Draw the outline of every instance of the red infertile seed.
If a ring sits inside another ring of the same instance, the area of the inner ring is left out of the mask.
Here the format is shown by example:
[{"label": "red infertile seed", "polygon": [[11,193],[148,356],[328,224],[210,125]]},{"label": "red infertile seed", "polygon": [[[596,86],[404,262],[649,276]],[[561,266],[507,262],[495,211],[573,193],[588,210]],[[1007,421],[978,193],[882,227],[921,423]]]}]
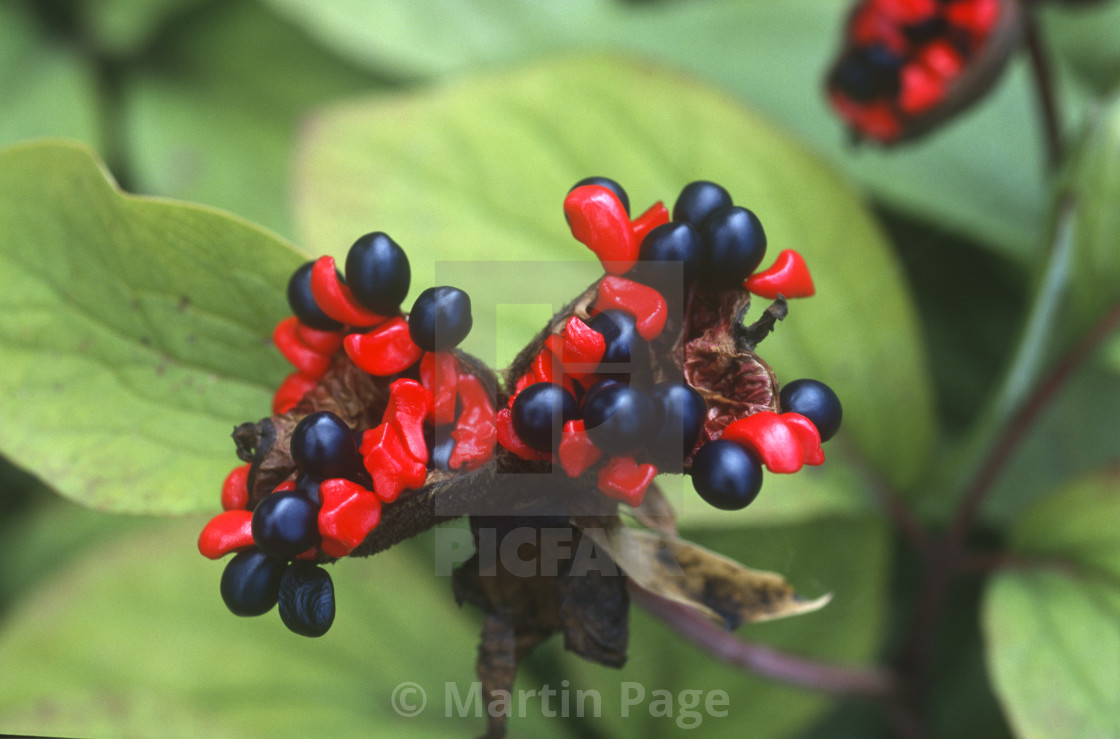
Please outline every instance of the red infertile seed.
[{"label": "red infertile seed", "polygon": [[590,249],[599,258],[608,273],[622,274],[630,270],[637,260],[640,242],[635,239],[634,231],[625,209],[613,191],[606,187],[595,185],[584,185],[571,190],[564,200],[564,210],[573,236]]},{"label": "red infertile seed", "polygon": [[324,331],[316,329],[299,322],[297,326],[297,333],[301,342],[306,346],[319,353],[323,354],[332,355],[342,347],[344,335],[343,331]]},{"label": "red infertile seed", "polygon": [[221,493],[221,503],[224,510],[245,510],[248,505],[248,478],[251,464],[247,463],[232,469],[223,482]]},{"label": "red infertile seed", "polygon": [[286,377],[274,395],[272,405],[273,414],[283,414],[288,412],[300,402],[308,391],[315,387],[317,381],[306,377],[297,372]]},{"label": "red infertile seed", "polygon": [[355,483],[342,479],[330,479],[322,482],[319,486],[321,503],[318,519],[318,526],[322,539],[320,546],[323,552],[330,556],[338,558],[346,556],[365,539],[380,521],[382,502],[374,493]]},{"label": "red infertile seed", "polygon": [[771,267],[748,278],[744,283],[744,287],[752,293],[770,299],[775,299],[780,295],[786,298],[797,298],[813,296],[815,289],[810,272],[802,256],[794,250],[786,249],[779,253]]},{"label": "red infertile seed", "polygon": [[404,443],[405,448],[412,458],[424,464],[428,462],[428,451],[423,429],[424,421],[430,413],[433,405],[432,394],[416,381],[409,379],[399,379],[390,384],[390,396],[382,420],[394,427]]},{"label": "red infertile seed", "polygon": [[647,488],[656,476],[657,470],[653,464],[637,464],[632,457],[612,457],[598,472],[598,487],[605,495],[622,501],[633,507],[640,506]]},{"label": "red infertile seed", "polygon": [[921,64],[910,64],[903,68],[900,74],[899,108],[908,115],[917,115],[927,112],[942,102],[947,94],[947,85],[942,76],[934,70]]},{"label": "red infertile seed", "polygon": [[664,298],[656,289],[622,277],[608,275],[601,280],[594,308],[598,311],[608,310],[613,308],[623,310],[634,316],[636,328],[640,336],[649,342],[659,336],[664,327],[668,316],[667,304]]},{"label": "red infertile seed", "polygon": [[416,459],[409,453],[399,432],[391,424],[383,423],[365,432],[360,450],[363,455],[364,466],[374,481],[374,492],[384,503],[394,502],[405,489],[414,489],[422,487],[427,477],[426,464]]},{"label": "red infertile seed", "polygon": [[388,376],[402,372],[420,360],[423,350],[412,341],[407,322],[403,317],[396,317],[365,334],[349,334],[344,341],[344,347],[348,356],[362,370],[374,376]]},{"label": "red infertile seed", "polygon": [[634,237],[640,248],[641,242],[649,232],[658,226],[670,221],[670,213],[661,201],[658,201],[631,222],[631,227]]},{"label": "red infertile seed", "polygon": [[210,559],[218,559],[231,552],[245,549],[255,546],[251,528],[252,512],[245,510],[228,510],[213,517],[203,529],[198,540],[199,552]]},{"label": "red infertile seed", "polygon": [[761,411],[733,422],[724,429],[720,438],[737,443],[753,451],[770,471],[776,473],[794,473],[804,465],[806,454],[799,436],[778,414],[771,411]]},{"label": "red infertile seed", "polygon": [[459,378],[459,394],[462,401],[462,411],[451,434],[456,443],[447,465],[454,470],[475,470],[493,457],[497,436],[493,403],[489,393],[481,381],[473,375],[464,375]]},{"label": "red infertile seed", "polygon": [[813,466],[824,464],[825,458],[818,430],[811,420],[801,414],[788,412],[780,414],[783,421],[793,432],[798,439],[804,451],[804,463]]},{"label": "red infertile seed", "polygon": [[433,406],[428,419],[437,427],[454,422],[459,378],[459,367],[455,356],[449,352],[426,352],[420,360],[419,373],[421,384],[433,394]]},{"label": "red infertile seed", "polygon": [[523,460],[532,461],[552,461],[553,457],[551,453],[539,450],[529,446],[519,438],[513,427],[511,410],[507,407],[498,411],[495,417],[495,423],[498,443],[504,448]]},{"label": "red infertile seed", "polygon": [[583,420],[574,420],[566,423],[563,429],[557,455],[564,471],[571,477],[578,477],[603,457],[603,452],[595,446],[586,433]]},{"label": "red infertile seed", "polygon": [[279,322],[274,329],[272,337],[274,344],[280,352],[297,370],[301,374],[309,379],[316,380],[322,377],[330,366],[331,356],[314,350],[303,343],[299,334],[299,321],[295,316],[291,316]]},{"label": "red infertile seed", "polygon": [[311,272],[311,292],[319,308],[332,319],[351,326],[362,327],[376,326],[386,321],[387,317],[372,312],[360,305],[354,297],[348,287],[340,281],[333,257],[326,255],[316,260]]}]

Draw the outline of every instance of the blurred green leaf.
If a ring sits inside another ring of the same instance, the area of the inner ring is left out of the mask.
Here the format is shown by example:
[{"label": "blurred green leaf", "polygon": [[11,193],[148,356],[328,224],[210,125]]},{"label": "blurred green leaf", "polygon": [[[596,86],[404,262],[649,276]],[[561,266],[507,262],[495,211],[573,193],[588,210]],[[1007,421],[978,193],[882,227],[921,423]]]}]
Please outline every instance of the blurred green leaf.
[{"label": "blurred green leaf", "polygon": [[1092,85],[1097,92],[1108,93],[1120,82],[1120,36],[1115,32],[1120,26],[1120,2],[1099,2],[1078,7],[1071,4],[1047,3],[1039,6],[1049,42],[1055,51],[1070,64],[1079,76]]},{"label": "blurred green leaf", "polygon": [[[444,683],[454,682],[465,696],[473,677],[479,619],[455,606],[448,579],[433,577],[430,539],[395,548],[372,561],[348,560],[328,568],[335,585],[339,613],[329,633],[315,640],[288,633],[275,611],[254,619],[235,617],[224,608],[218,586],[224,562],[208,562],[198,555],[194,543],[204,520],[195,519],[161,526],[103,546],[43,585],[10,614],[0,641],[0,724],[5,732],[36,735],[304,737],[309,736],[429,736],[466,735],[484,728],[483,718],[444,715]],[[428,691],[428,709],[415,719],[397,716],[389,702],[395,686],[410,680]],[[541,720],[529,720],[513,733],[558,735]]]},{"label": "blurred green leaf", "polygon": [[71,144],[49,142],[12,147],[0,153],[0,264],[0,292],[5,298],[0,320],[0,391],[7,401],[0,407],[0,450],[63,494],[92,507],[117,511],[175,513],[211,507],[223,476],[236,461],[228,435],[234,424],[269,414],[271,392],[285,373],[284,362],[268,341],[274,323],[288,312],[283,285],[301,258],[290,246],[267,232],[211,209],[123,195],[87,149]]},{"label": "blurred green leaf", "polygon": [[[387,74],[433,76],[542,56],[560,50],[606,49],[631,53],[681,67],[736,94],[782,122],[880,198],[897,208],[973,236],[1023,263],[1038,254],[1049,194],[1032,80],[1025,61],[1018,60],[983,103],[919,143],[886,151],[851,147],[842,125],[829,109],[823,95],[823,77],[841,43],[842,27],[851,4],[829,0],[712,0],[639,4],[586,0],[552,8],[526,1],[513,4],[479,0],[451,4],[433,1],[402,4],[348,0],[268,0],[271,4],[338,52],[360,64]],[[1077,120],[1088,96],[1075,79],[1061,79],[1060,94],[1070,123]],[[648,103],[658,107],[664,98],[657,96]]]},{"label": "blurred green leaf", "polygon": [[185,11],[209,0],[85,0],[75,6],[81,17],[82,25],[101,51],[116,56],[123,56],[140,52],[150,42],[160,29]]},{"label": "blurred green leaf", "polygon": [[376,80],[351,68],[310,43],[305,36],[253,2],[238,0],[216,4],[178,24],[173,35],[153,51],[151,63],[131,67],[123,79],[123,123],[128,133],[128,152],[132,176],[138,190],[221,207],[282,233],[291,232],[289,193],[291,153],[301,119],[310,107],[340,96],[378,88]]},{"label": "blurred green leaf", "polygon": [[1086,133],[1073,162],[1067,179],[1068,195],[1071,199],[1074,248],[1069,309],[1064,329],[1068,337],[1065,343],[1071,343],[1120,300],[1120,175],[1120,90],[1106,101],[1088,123]]},{"label": "blurred green leaf", "polygon": [[[692,726],[676,723],[681,717],[679,701],[701,695],[700,704],[693,707],[701,723],[697,728],[705,737],[796,736],[836,702],[822,694],[766,680],[718,661],[693,646],[687,639],[636,607],[632,611],[629,661],[617,672],[566,655],[557,655],[563,675],[570,678],[572,688],[596,688],[603,696],[603,719],[599,727],[606,736],[676,737]],[[832,592],[833,600],[823,610],[793,618],[747,625],[735,632],[740,638],[819,659],[854,665],[871,663],[882,641],[889,574],[889,537],[886,527],[877,519],[823,518],[795,525],[760,528],[747,525],[734,531],[689,529],[683,535],[753,568],[778,571],[808,599]],[[727,717],[708,716],[702,698],[715,689],[728,692]],[[654,690],[667,690],[674,697],[673,716],[650,716]],[[622,696],[636,696],[636,685],[645,691],[645,700],[630,709],[629,717],[622,716]],[[531,671],[519,677],[518,687],[531,687]]]},{"label": "blurred green leaf", "polygon": [[1111,471],[1076,483],[1041,501],[1022,517],[1011,533],[1012,552],[1036,562],[1002,571],[992,578],[983,610],[989,668],[996,690],[1009,715],[1012,726],[1020,737],[1089,736],[1116,736],[1120,731],[1120,538],[1114,522],[1120,517],[1120,475]]},{"label": "blurred green leaf", "polygon": [[[818,296],[790,304],[790,315],[759,348],[781,378],[817,377],[832,385],[845,403],[845,442],[833,443],[839,459],[845,443],[852,443],[896,485],[912,484],[927,460],[935,430],[923,349],[899,269],[862,203],[841,178],[777,129],[718,92],[671,73],[602,55],[545,63],[521,71],[472,79],[422,94],[356,101],[327,109],[314,119],[302,147],[297,174],[297,217],[309,249],[341,258],[356,236],[375,229],[388,232],[408,251],[413,267],[413,294],[428,285],[452,282],[471,293],[478,312],[466,349],[501,367],[513,357],[494,355],[495,317],[484,308],[494,302],[562,305],[602,272],[593,255],[569,236],[560,205],[571,184],[590,174],[613,176],[624,184],[637,211],[661,197],[671,205],[682,186],[693,179],[710,178],[726,186],[738,202],[756,211],[765,225],[772,254],[783,248],[798,248],[812,268]],[[526,343],[541,326],[535,311],[516,329]],[[492,260],[580,260],[502,266]]]},{"label": "blurred green leaf", "polygon": [[76,139],[94,146],[99,145],[102,137],[96,79],[92,66],[72,48],[49,38],[22,5],[10,2],[0,4],[0,97],[3,102],[3,113],[0,117],[0,146],[39,136],[62,136]]}]

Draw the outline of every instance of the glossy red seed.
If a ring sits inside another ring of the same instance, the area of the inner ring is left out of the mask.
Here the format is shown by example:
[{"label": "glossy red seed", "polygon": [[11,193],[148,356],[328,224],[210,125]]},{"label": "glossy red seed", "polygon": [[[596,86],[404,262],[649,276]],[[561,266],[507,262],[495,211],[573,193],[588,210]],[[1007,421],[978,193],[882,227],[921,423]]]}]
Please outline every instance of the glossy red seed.
[{"label": "glossy red seed", "polygon": [[459,378],[459,366],[454,354],[447,352],[426,352],[420,360],[419,373],[421,384],[433,395],[433,407],[428,419],[434,426],[442,426],[454,422]]},{"label": "glossy red seed", "polygon": [[648,342],[659,336],[664,327],[668,316],[667,302],[656,289],[622,277],[608,275],[601,280],[594,308],[598,311],[604,311],[610,309],[620,309],[634,316],[637,333]]},{"label": "glossy red seed", "polygon": [[639,246],[647,234],[658,226],[670,222],[670,213],[662,201],[658,201],[631,222],[631,228],[635,239]]},{"label": "glossy red seed", "polygon": [[774,299],[780,294],[786,298],[796,298],[812,296],[815,290],[811,275],[802,256],[794,250],[786,249],[778,254],[772,266],[766,270],[756,273],[745,281],[744,286],[750,292],[765,298]]},{"label": "glossy red seed", "polygon": [[311,272],[311,291],[316,303],[323,312],[336,321],[352,326],[361,327],[370,327],[378,325],[386,321],[387,317],[372,312],[362,306],[353,296],[349,288],[340,281],[333,257],[326,255],[316,260]]},{"label": "glossy red seed", "polygon": [[567,195],[564,202],[564,210],[573,236],[597,255],[607,273],[622,274],[630,270],[637,261],[640,243],[635,237],[631,223],[624,207],[613,191],[606,187],[595,185],[585,185],[573,189]]},{"label": "glossy red seed", "polygon": [[598,488],[607,496],[623,501],[632,507],[636,507],[641,504],[646,490],[657,474],[657,468],[651,464],[638,464],[632,457],[613,457],[598,471]]},{"label": "glossy red seed", "polygon": [[913,63],[902,68],[900,75],[900,90],[898,103],[901,110],[908,115],[916,116],[930,111],[945,99],[948,90],[946,81],[935,71],[921,64]]},{"label": "glossy red seed", "polygon": [[308,378],[297,372],[286,377],[274,395],[272,405],[273,414],[283,414],[288,412],[300,402],[306,393],[316,386],[317,380]]},{"label": "glossy red seed", "polygon": [[563,429],[557,455],[563,469],[572,478],[578,477],[590,467],[603,457],[603,452],[597,448],[587,435],[582,420],[573,420],[566,423]]},{"label": "glossy red seed", "polygon": [[242,510],[228,510],[213,517],[203,529],[198,540],[199,552],[209,559],[218,559],[231,552],[251,548],[254,544],[251,526],[252,511]]},{"label": "glossy red seed", "polygon": [[390,384],[390,396],[382,420],[394,427],[404,443],[405,449],[413,459],[426,464],[428,460],[428,449],[424,436],[423,425],[433,406],[432,394],[418,382],[410,379],[399,379]]},{"label": "glossy red seed", "polygon": [[224,510],[245,510],[248,505],[248,478],[251,464],[247,463],[232,469],[223,482],[221,493],[221,503]]},{"label": "glossy red seed", "polygon": [[404,441],[399,433],[391,424],[383,423],[365,432],[360,450],[363,455],[364,466],[374,481],[374,492],[384,503],[394,502],[405,489],[414,489],[422,487],[426,480],[427,474],[426,464],[417,460],[408,452]]},{"label": "glossy red seed", "polygon": [[300,341],[310,349],[322,354],[332,355],[342,347],[344,335],[343,331],[324,331],[310,327],[300,322],[297,327],[297,331]]},{"label": "glossy red seed", "polygon": [[274,329],[272,339],[274,344],[280,352],[297,370],[302,375],[313,380],[317,380],[325,374],[331,364],[331,356],[314,350],[303,343],[299,334],[299,321],[294,315],[280,321]]},{"label": "glossy red seed", "polygon": [[788,412],[780,414],[783,421],[793,432],[804,450],[804,463],[815,466],[823,463],[825,459],[819,432],[815,424],[809,418],[797,413]]},{"label": "glossy red seed", "polygon": [[966,30],[975,37],[978,41],[983,39],[994,29],[1000,18],[1001,14],[1000,0],[958,0],[948,5],[945,11],[945,17],[952,24]]},{"label": "glossy red seed", "polygon": [[495,422],[498,443],[519,458],[530,461],[552,461],[552,454],[531,447],[518,437],[513,427],[511,410],[507,407],[500,410],[496,413]]},{"label": "glossy red seed", "polygon": [[377,376],[388,376],[402,372],[420,360],[423,350],[412,341],[406,319],[397,316],[365,334],[353,333],[345,337],[344,346],[347,354],[358,367],[369,374]]},{"label": "glossy red seed", "polygon": [[604,336],[590,327],[578,317],[572,316],[566,325],[563,334],[563,344],[560,354],[565,373],[582,382],[595,373],[606,351],[606,341]]},{"label": "glossy red seed", "polygon": [[337,558],[346,556],[365,539],[380,521],[382,502],[374,493],[355,483],[344,479],[330,479],[322,482],[319,487],[321,503],[318,519],[318,526],[322,539],[320,547],[324,553]]},{"label": "glossy red seed", "polygon": [[776,473],[794,473],[804,465],[806,455],[799,436],[778,414],[771,411],[761,411],[733,422],[724,429],[720,438],[737,443],[753,451],[770,471]]},{"label": "glossy red seed", "polygon": [[950,81],[957,77],[963,69],[964,61],[955,47],[946,40],[935,40],[924,46],[918,53],[916,57],[916,62],[934,72],[944,80]]},{"label": "glossy red seed", "polygon": [[899,25],[870,5],[865,3],[854,13],[849,24],[848,33],[850,40],[859,46],[880,45],[899,55],[905,54],[908,48],[909,43]]},{"label": "glossy red seed", "polygon": [[932,19],[938,14],[939,8],[938,0],[869,0],[869,6],[884,17],[889,19],[896,24],[907,25],[919,24]]},{"label": "glossy red seed", "polygon": [[483,465],[493,457],[497,436],[493,403],[489,393],[481,381],[473,375],[462,375],[459,379],[459,394],[462,405],[462,411],[451,434],[456,443],[448,462],[448,468],[455,470],[473,470]]}]

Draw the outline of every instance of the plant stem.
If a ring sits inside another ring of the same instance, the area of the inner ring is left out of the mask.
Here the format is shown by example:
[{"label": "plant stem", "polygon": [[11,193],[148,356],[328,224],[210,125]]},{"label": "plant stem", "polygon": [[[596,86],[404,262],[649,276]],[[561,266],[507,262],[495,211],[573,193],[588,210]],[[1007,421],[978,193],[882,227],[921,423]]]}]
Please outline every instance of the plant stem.
[{"label": "plant stem", "polygon": [[658,596],[630,583],[631,598],[645,609],[665,622],[676,631],[716,658],[763,676],[838,695],[858,696],[888,701],[893,700],[897,692],[897,681],[894,675],[882,669],[843,666],[821,662],[743,641],[687,606]]},{"label": "plant stem", "polygon": [[1041,113],[1048,167],[1053,171],[1063,160],[1064,150],[1053,77],[1049,57],[1040,33],[1036,16],[1036,9],[1032,4],[1024,8],[1024,39],[1027,49]]}]

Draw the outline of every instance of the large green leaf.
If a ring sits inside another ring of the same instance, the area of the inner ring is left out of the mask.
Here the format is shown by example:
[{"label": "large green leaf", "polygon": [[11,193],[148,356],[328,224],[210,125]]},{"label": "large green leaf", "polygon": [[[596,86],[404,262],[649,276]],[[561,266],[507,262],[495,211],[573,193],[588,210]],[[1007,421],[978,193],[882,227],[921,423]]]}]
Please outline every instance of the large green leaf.
[{"label": "large green leaf", "polygon": [[269,414],[271,391],[286,372],[284,363],[268,341],[272,326],[288,312],[283,288],[300,255],[277,237],[232,217],[210,209],[122,194],[87,149],[71,144],[46,142],[16,146],[0,153],[0,290],[5,305],[0,317],[0,394],[0,450],[62,493],[93,507],[122,511],[181,512],[211,507],[224,473],[235,463],[229,434],[233,424]]},{"label": "large green leaf", "polygon": [[1100,92],[1107,92],[1120,83],[1120,37],[1114,32],[1120,25],[1120,4],[1113,2],[1085,3],[1082,8],[1072,4],[1048,4],[1040,6],[1052,46],[1060,55],[1067,59],[1079,75],[1090,83]]},{"label": "large green leaf", "polygon": [[1019,737],[1089,736],[1117,736],[1120,732],[1120,539],[1115,523],[1120,514],[1120,476],[1112,472],[1078,482],[1037,504],[1014,526],[1011,543],[1015,554],[1028,560],[1022,565],[998,573],[991,582],[983,610],[989,668],[997,692]]},{"label": "large green leaf", "polygon": [[[313,120],[301,150],[297,178],[297,215],[305,243],[314,251],[342,256],[356,236],[376,228],[388,232],[408,251],[413,265],[413,294],[434,282],[456,284],[471,292],[477,318],[466,348],[501,367],[513,357],[495,355],[495,334],[513,332],[527,341],[541,326],[540,311],[524,311],[496,330],[495,303],[561,306],[601,272],[595,258],[567,233],[560,205],[570,185],[590,173],[619,178],[638,210],[660,198],[672,203],[683,184],[704,177],[724,184],[738,201],[756,211],[765,225],[772,253],[784,248],[798,248],[812,268],[818,295],[791,304],[791,315],[759,348],[782,378],[817,377],[833,385],[845,403],[845,440],[833,444],[835,458],[854,446],[896,485],[913,483],[929,455],[934,425],[922,346],[900,272],[863,204],[844,181],[781,131],[718,92],[675,74],[604,55],[553,61],[516,72],[471,79],[422,94],[354,101],[329,108]],[[501,265],[493,260],[536,260]]]},{"label": "large green leaf", "polygon": [[[431,539],[380,554],[376,560],[347,560],[330,568],[339,611],[329,634],[315,640],[288,633],[275,611],[254,619],[235,617],[224,608],[218,588],[223,562],[207,562],[193,545],[204,520],[194,518],[125,537],[87,554],[83,560],[47,580],[8,617],[0,642],[0,730],[8,733],[60,736],[340,736],[447,736],[482,731],[484,718],[444,714],[445,682],[452,682],[466,695],[473,680],[479,620],[474,613],[456,608],[448,579],[432,576]],[[426,711],[409,719],[395,714],[390,700],[396,685],[413,681],[429,693]],[[528,719],[513,735],[558,735],[543,720]]]},{"label": "large green leaf", "polygon": [[1120,90],[1119,88],[1090,120],[1068,177],[1068,194],[1072,217],[1073,239],[1073,264],[1071,277],[1070,306],[1065,327],[1069,343],[1108,310],[1120,302],[1120,168]]},{"label": "large green leaf", "polygon": [[313,106],[342,95],[377,88],[374,78],[357,71],[313,45],[300,33],[251,1],[237,0],[216,4],[178,24],[174,32],[154,51],[152,63],[129,67],[122,84],[122,116],[134,186],[142,191],[220,207],[283,233],[290,233],[290,159],[301,117]]},{"label": "large green leaf", "polygon": [[[268,0],[278,9],[353,61],[390,75],[438,75],[550,54],[558,50],[608,49],[631,52],[685,69],[732,92],[782,121],[878,196],[898,208],[973,235],[1023,262],[1038,254],[1048,192],[1032,78],[1024,61],[1017,62],[981,106],[919,143],[885,152],[850,147],[841,125],[825,104],[822,88],[824,74],[840,45],[843,23],[851,4],[834,0],[710,0],[682,3],[628,3],[587,0],[555,7],[532,2],[504,3],[482,0],[449,3],[431,0],[406,4],[347,0]],[[1060,88],[1068,119],[1076,120],[1087,97],[1075,80],[1062,78]]]},{"label": "large green leaf", "polygon": [[[603,733],[612,736],[674,737],[695,726],[704,737],[796,736],[836,702],[825,695],[764,679],[716,660],[637,607],[633,610],[630,654],[626,665],[617,672],[557,654],[559,664],[541,668],[555,678],[557,671],[570,679],[572,687],[595,688],[603,695]],[[885,525],[879,519],[827,517],[795,525],[741,528],[737,530],[686,530],[686,537],[755,568],[778,571],[808,599],[831,592],[834,598],[825,608],[811,614],[739,627],[737,637],[795,654],[847,665],[871,664],[882,642],[889,570],[889,536]],[[704,701],[711,692],[721,690],[728,694],[727,716],[708,714]],[[672,715],[664,715],[664,707],[654,704],[656,690],[672,695]],[[635,701],[640,688],[646,698],[622,714],[623,697]],[[518,687],[533,688],[532,668],[519,678]],[[690,715],[682,715],[682,703],[700,696]]]},{"label": "large green leaf", "polygon": [[91,145],[100,145],[102,135],[99,102],[96,92],[96,80],[93,67],[72,48],[51,40],[21,4],[9,2],[0,5],[0,97],[3,102],[3,113],[0,117],[0,146],[36,136],[64,136],[81,140]]},{"label": "large green leaf", "polygon": [[115,56],[141,53],[164,26],[194,6],[200,5],[206,0],[89,0],[74,6],[84,30],[102,52]]}]

